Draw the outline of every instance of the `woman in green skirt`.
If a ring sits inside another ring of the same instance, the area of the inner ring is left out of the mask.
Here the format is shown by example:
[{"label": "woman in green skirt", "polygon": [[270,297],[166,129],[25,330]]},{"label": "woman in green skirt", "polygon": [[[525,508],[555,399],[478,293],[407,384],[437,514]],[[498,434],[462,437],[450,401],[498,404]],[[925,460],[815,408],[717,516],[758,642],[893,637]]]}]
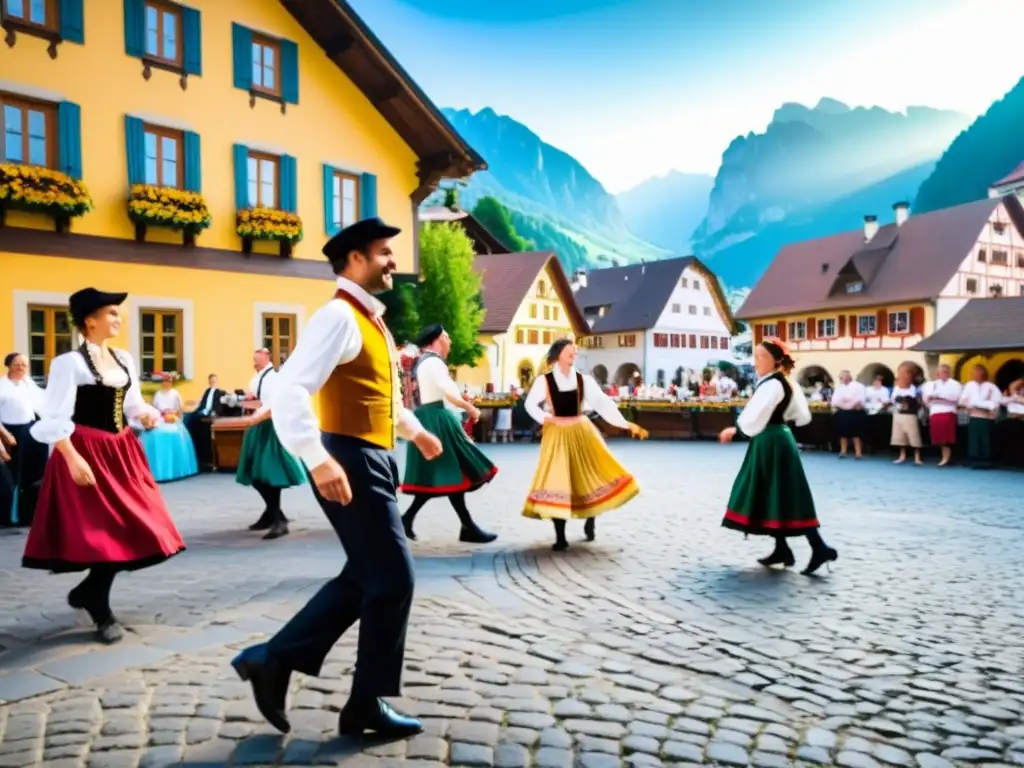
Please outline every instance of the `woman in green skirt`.
[{"label": "woman in green skirt", "polygon": [[407,538],[416,540],[413,528],[414,518],[430,498],[447,497],[461,522],[460,541],[471,543],[489,543],[497,538],[496,534],[481,529],[472,518],[465,503],[465,495],[482,487],[496,475],[498,469],[469,438],[448,404],[467,413],[472,420],[479,420],[479,411],[463,398],[449,372],[446,359],[452,341],[441,325],[435,324],[424,329],[414,343],[422,352],[412,371],[418,405],[414,412],[425,430],[437,436],[443,447],[442,454],[428,462],[413,444],[409,444],[402,492],[414,496],[413,503],[402,518]]},{"label": "woman in green skirt", "polygon": [[827,546],[821,537],[813,499],[803,468],[797,444],[787,423],[803,426],[811,422],[810,410],[803,392],[790,384],[788,376],[795,364],[783,342],[771,337],[754,348],[754,365],[759,377],[754,393],[737,420],[737,426],[724,429],[720,435],[721,443],[730,442],[739,431],[751,438],[742,466],[733,486],[722,526],[749,534],[770,536],[775,539],[775,549],[770,555],[758,561],[763,565],[793,567],[795,558],[787,542],[788,537],[806,536],[812,550],[811,559],[802,574],[810,575],[838,557],[836,550]]}]

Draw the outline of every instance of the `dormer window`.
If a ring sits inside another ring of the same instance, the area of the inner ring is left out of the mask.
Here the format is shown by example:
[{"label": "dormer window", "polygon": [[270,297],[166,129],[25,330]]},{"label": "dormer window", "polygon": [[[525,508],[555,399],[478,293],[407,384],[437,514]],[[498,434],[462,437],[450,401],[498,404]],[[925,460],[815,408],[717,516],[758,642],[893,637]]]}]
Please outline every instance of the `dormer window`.
[{"label": "dormer window", "polygon": [[846,288],[846,294],[854,294],[862,292],[864,289],[864,283],[858,280],[847,283]]}]

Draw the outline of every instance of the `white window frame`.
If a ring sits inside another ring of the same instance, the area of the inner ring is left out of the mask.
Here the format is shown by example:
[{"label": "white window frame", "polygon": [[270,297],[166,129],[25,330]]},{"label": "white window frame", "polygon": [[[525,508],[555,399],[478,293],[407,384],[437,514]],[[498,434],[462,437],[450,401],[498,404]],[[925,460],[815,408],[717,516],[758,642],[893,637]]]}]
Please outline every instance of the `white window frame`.
[{"label": "white window frame", "polygon": [[[14,290],[13,295],[13,313],[14,347],[12,351],[16,351],[28,357],[30,353],[30,333],[28,312],[29,306],[34,305],[68,307],[70,294],[62,292],[34,291]],[[80,345],[82,341],[82,335],[75,333],[76,344]]]},{"label": "white window frame", "polygon": [[[790,321],[788,324],[788,338],[793,341],[801,341],[807,339],[807,330],[806,321]],[[803,327],[802,333],[797,333],[797,329],[801,324]]]},{"label": "white window frame", "polygon": [[130,295],[124,309],[129,318],[128,329],[128,348],[137,369],[141,370],[141,311],[149,309],[158,310],[176,310],[182,313],[182,371],[178,372],[185,380],[195,381],[195,320],[194,303],[193,299],[161,297],[151,297]]},{"label": "white window frame", "polygon": [[763,337],[778,337],[778,323],[763,323],[762,326],[762,333]]},{"label": "white window frame", "polygon": [[[817,327],[816,328],[816,338],[821,339],[829,339],[838,338],[838,319],[835,317],[827,317],[823,318],[816,318]],[[833,330],[831,334],[822,333],[821,329],[825,326],[821,325],[830,321],[833,323]]]},{"label": "white window frame", "polygon": [[[878,334],[877,319],[877,314],[857,314],[857,325],[854,335],[860,337],[873,336]],[[871,319],[874,323],[874,328],[872,331],[864,332],[861,329],[861,320],[864,318]]]},{"label": "white window frame", "polygon": [[252,350],[254,351],[263,347],[263,314],[295,315],[296,319],[296,343],[305,324],[306,316],[306,309],[304,305],[298,304],[267,302],[254,302],[253,307],[253,343]]},{"label": "white window frame", "polygon": [[[887,312],[887,333],[890,335],[909,335],[911,332],[911,313],[909,309],[898,309],[896,310],[891,310]],[[902,331],[892,330],[892,324],[893,316],[896,316],[898,321],[898,316],[902,314],[906,316],[906,330]]]}]

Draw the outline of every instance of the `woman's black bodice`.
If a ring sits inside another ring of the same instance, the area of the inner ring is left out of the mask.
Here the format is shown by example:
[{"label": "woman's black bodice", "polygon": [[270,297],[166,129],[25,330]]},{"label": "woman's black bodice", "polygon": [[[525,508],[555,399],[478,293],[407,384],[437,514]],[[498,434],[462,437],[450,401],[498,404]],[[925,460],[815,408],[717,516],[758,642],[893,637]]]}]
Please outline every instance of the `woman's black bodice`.
[{"label": "woman's black bodice", "polygon": [[84,344],[79,349],[96,383],[78,386],[77,390],[75,408],[72,418],[74,425],[90,427],[113,433],[119,432],[125,428],[124,400],[125,394],[132,383],[127,367],[113,351],[108,352],[129,378],[123,387],[111,387],[105,384]]},{"label": "woman's black bodice", "polygon": [[548,393],[554,416],[561,418],[579,416],[582,412],[583,389],[584,385],[582,374],[576,371],[577,389],[563,392],[558,389],[553,371],[545,375]]},{"label": "woman's black bodice", "polygon": [[779,381],[783,388],[784,394],[783,398],[774,410],[767,424],[782,425],[786,423],[784,416],[792,397],[792,388],[786,377],[778,372],[765,378],[758,386],[760,386],[773,379]]}]

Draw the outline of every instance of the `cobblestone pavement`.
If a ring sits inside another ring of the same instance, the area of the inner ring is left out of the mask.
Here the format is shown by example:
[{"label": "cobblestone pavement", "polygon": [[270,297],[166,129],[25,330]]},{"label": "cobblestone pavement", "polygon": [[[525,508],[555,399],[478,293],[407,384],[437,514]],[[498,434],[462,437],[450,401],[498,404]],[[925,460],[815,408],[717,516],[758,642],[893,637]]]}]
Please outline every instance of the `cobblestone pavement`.
[{"label": "cobblestone pavement", "polygon": [[[424,718],[428,732],[407,742],[359,743],[335,738],[337,711],[346,698],[356,633],[332,653],[322,679],[295,676],[291,698],[293,733],[282,738],[263,722],[227,663],[236,650],[271,631],[341,566],[340,548],[306,488],[285,493],[294,534],[270,543],[243,529],[258,513],[255,494],[234,485],[230,477],[207,476],[165,487],[165,495],[191,549],[165,565],[117,579],[114,608],[133,632],[114,650],[92,644],[86,623],[66,606],[65,595],[76,579],[18,569],[23,535],[0,535],[0,700],[0,768],[85,766],[415,764],[548,768],[662,764],[899,766],[1024,765],[1024,523],[1020,512],[1024,475],[894,466],[881,459],[839,462],[830,454],[805,457],[827,540],[841,552],[834,571],[819,578],[763,570],[755,562],[771,545],[719,528],[721,513],[744,446],[616,442],[615,449],[642,483],[642,495],[628,507],[600,518],[596,543],[574,542],[567,553],[550,552],[550,526],[517,516],[536,456],[535,445],[491,447],[501,471],[492,485],[470,498],[478,520],[501,536],[486,548],[459,544],[454,514],[443,500],[432,502],[419,516],[418,593],[409,640],[404,698],[396,704]],[[809,550],[799,541],[793,548],[802,561]]]}]

